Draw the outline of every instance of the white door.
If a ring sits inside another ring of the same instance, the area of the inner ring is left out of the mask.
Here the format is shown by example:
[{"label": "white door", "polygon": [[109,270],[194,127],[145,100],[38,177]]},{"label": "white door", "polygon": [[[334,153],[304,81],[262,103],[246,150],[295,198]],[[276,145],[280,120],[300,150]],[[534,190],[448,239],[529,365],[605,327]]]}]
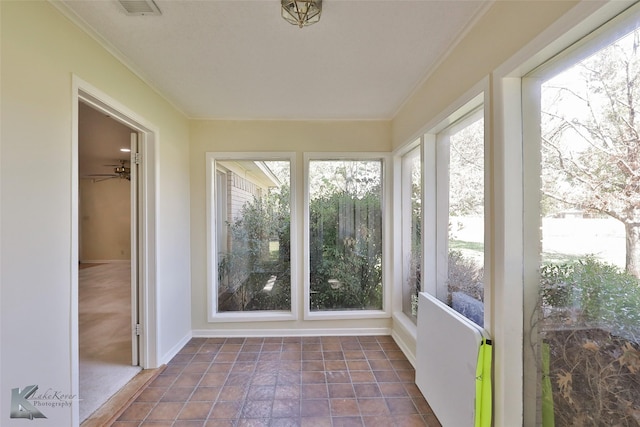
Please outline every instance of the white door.
[{"label": "white door", "polygon": [[140,365],[139,349],[142,330],[140,322],[139,309],[140,294],[139,283],[139,264],[140,256],[138,248],[139,242],[138,235],[139,225],[139,208],[138,204],[140,199],[139,195],[138,174],[140,159],[138,139],[138,133],[131,132],[131,141],[130,179],[131,209],[131,314],[132,347],[132,365],[136,366]]}]

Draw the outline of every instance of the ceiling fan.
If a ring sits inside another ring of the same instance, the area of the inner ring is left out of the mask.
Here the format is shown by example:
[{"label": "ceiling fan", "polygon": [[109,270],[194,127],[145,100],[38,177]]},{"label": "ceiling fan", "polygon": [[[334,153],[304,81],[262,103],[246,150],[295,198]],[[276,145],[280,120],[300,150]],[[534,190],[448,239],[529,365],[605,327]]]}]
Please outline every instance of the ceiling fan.
[{"label": "ceiling fan", "polygon": [[125,179],[130,181],[131,177],[130,172],[130,167],[127,166],[127,160],[120,160],[120,164],[109,164],[104,166],[114,167],[114,172],[105,174],[90,174],[86,176],[93,178],[95,182],[98,182],[110,179],[115,178]]}]

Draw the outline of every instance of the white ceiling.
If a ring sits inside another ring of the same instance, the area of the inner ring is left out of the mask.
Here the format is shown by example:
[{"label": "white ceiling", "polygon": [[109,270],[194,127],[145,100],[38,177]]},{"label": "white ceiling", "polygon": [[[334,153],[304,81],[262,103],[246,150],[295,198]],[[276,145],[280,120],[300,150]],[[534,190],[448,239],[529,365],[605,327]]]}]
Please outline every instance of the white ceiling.
[{"label": "white ceiling", "polygon": [[64,4],[135,71],[190,118],[242,119],[391,119],[403,103],[487,6],[490,0],[381,0],[324,0],[320,23],[301,29],[288,23],[280,17],[280,0],[157,0],[162,16],[127,16],[115,0],[65,0]]}]

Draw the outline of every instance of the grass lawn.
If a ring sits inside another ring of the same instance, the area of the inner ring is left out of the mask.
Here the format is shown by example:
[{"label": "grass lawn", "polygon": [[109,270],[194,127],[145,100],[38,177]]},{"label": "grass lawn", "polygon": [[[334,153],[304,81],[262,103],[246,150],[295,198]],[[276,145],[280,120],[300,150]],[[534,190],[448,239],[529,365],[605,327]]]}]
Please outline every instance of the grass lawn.
[{"label": "grass lawn", "polygon": [[[542,262],[564,263],[576,261],[590,255],[605,262],[624,268],[625,262],[625,245],[624,226],[620,222],[613,219],[593,218],[543,218],[542,223]],[[483,223],[477,218],[456,217],[454,222],[455,226],[449,245],[449,250],[459,250],[464,256],[481,261],[483,253]]]}]

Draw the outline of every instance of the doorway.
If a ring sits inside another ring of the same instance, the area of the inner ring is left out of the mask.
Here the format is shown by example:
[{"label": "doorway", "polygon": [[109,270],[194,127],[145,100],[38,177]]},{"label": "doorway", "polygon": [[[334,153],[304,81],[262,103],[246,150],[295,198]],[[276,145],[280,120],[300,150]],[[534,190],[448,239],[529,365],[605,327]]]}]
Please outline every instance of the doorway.
[{"label": "doorway", "polygon": [[139,316],[138,257],[137,236],[138,222],[136,205],[138,201],[136,160],[138,133],[127,125],[116,120],[107,112],[101,111],[80,100],[78,107],[78,220],[78,241],[79,259],[78,282],[79,370],[80,422],[87,418],[140,371],[138,332]]},{"label": "doorway", "polygon": [[[111,181],[128,181],[131,191],[130,214],[129,253],[122,262],[108,263],[111,267],[123,267],[123,263],[130,265],[129,294],[128,302],[132,308],[129,318],[130,326],[121,328],[131,334],[128,344],[131,351],[123,365],[129,368],[142,369],[153,369],[159,366],[157,333],[156,290],[157,264],[156,259],[156,148],[158,128],[122,104],[76,76],[73,76],[72,123],[71,193],[72,213],[71,222],[72,262],[70,266],[72,274],[71,333],[72,392],[82,401],[86,398],[80,390],[81,371],[80,354],[80,325],[82,304],[79,298],[81,294],[80,275],[100,266],[80,269],[82,236],[80,224],[82,220],[80,213],[80,147],[83,141],[80,137],[80,107],[84,108],[82,104],[125,127],[130,146],[135,143],[137,150],[129,164],[122,165],[119,158],[99,163],[118,166],[107,166],[103,174],[119,176],[111,178],[104,175]],[[72,425],[77,426],[87,416],[80,404],[72,407]],[[89,335],[101,342],[101,332]],[[96,385],[98,389],[104,389],[101,378]],[[121,173],[130,173],[129,177],[120,178]],[[137,137],[134,142],[131,138],[131,133]],[[137,289],[130,286],[137,282]],[[129,152],[124,159],[131,158]]]}]

